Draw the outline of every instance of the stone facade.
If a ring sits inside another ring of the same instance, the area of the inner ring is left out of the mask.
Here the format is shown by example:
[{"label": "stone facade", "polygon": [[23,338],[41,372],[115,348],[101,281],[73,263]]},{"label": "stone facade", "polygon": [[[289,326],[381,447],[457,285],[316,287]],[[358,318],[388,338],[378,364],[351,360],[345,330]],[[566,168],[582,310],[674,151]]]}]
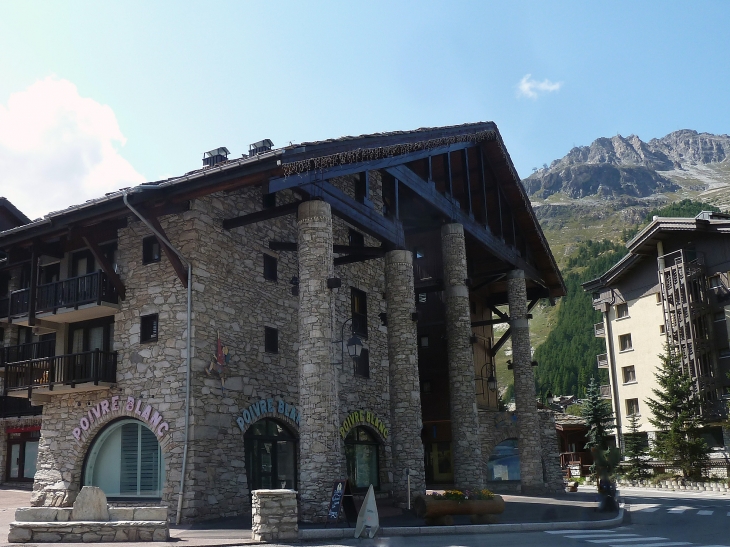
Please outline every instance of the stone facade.
[{"label": "stone facade", "polygon": [[423,444],[419,435],[422,427],[416,332],[416,323],[411,316],[415,308],[412,252],[407,251],[391,251],[386,256],[386,284],[391,397],[391,431],[394,453],[394,488],[403,503],[402,495],[407,491],[407,480],[406,469],[410,470],[412,494],[425,494],[425,478]]},{"label": "stone facade", "polygon": [[297,492],[292,490],[278,490],[264,489],[252,491],[252,541],[273,542],[298,539],[298,527]]},{"label": "stone facade", "polygon": [[459,488],[480,489],[484,487],[484,469],[480,442],[475,383],[475,371],[471,338],[472,332],[469,299],[469,291],[466,285],[467,273],[466,252],[463,226],[459,224],[448,224],[443,226],[441,231],[444,272],[444,283],[449,370],[450,400],[454,478],[455,485]]},{"label": "stone facade", "polygon": [[508,295],[510,318],[510,325],[512,341],[515,400],[519,430],[520,471],[523,490],[542,490],[544,486],[541,459],[542,452],[538,412],[535,403],[536,397],[529,330],[527,315],[527,299],[524,272],[514,269],[508,276]]}]

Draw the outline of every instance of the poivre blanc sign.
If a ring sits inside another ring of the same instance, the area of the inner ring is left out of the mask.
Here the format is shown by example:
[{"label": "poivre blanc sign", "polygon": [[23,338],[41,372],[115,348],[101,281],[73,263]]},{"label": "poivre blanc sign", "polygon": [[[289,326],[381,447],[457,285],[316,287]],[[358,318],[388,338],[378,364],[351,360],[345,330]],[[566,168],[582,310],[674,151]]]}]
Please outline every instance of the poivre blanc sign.
[{"label": "poivre blanc sign", "polygon": [[142,399],[129,396],[125,399],[118,396],[114,396],[100,402],[95,406],[90,407],[85,416],[80,419],[79,426],[73,429],[73,435],[76,440],[80,441],[83,433],[89,430],[92,424],[99,421],[108,414],[113,413],[120,413],[123,409],[138,416],[141,421],[145,422],[160,440],[169,430],[169,424],[163,420],[162,415],[149,404],[143,405]]}]

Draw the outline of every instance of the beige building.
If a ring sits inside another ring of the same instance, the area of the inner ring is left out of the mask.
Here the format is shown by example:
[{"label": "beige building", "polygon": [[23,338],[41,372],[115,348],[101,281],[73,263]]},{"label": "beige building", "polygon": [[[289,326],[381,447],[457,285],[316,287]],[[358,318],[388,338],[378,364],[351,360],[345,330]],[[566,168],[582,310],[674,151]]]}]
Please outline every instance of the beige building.
[{"label": "beige building", "polygon": [[730,390],[730,353],[727,316],[730,312],[730,291],[728,281],[730,266],[730,215],[704,212],[694,218],[657,218],[627,244],[628,254],[600,278],[584,284],[584,289],[593,294],[593,307],[603,313],[603,322],[593,326],[596,336],[605,338],[607,353],[597,356],[598,367],[608,369],[611,384],[602,387],[605,397],[610,399],[617,419],[617,442],[621,444],[629,426],[627,417],[637,414],[642,432],[650,443],[656,433],[650,422],[651,412],[646,402],[658,387],[655,376],[667,344],[678,351],[684,368],[693,377],[698,395],[702,400],[702,414],[706,424],[705,439],[715,451],[721,451],[730,440],[727,430],[724,436],[720,423],[726,414],[725,402]]}]

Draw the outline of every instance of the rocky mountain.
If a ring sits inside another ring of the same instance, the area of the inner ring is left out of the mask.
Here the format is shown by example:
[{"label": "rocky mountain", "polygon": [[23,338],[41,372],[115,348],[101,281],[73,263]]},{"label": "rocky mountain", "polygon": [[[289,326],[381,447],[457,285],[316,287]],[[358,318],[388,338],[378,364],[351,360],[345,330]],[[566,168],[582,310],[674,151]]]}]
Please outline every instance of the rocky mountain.
[{"label": "rocky mountain", "polygon": [[[661,138],[644,142],[638,136],[603,138],[596,139],[590,146],[575,147],[563,158],[552,162],[549,167],[537,170],[522,182],[528,193],[538,199],[546,199],[557,192],[571,199],[579,199],[591,196],[610,199],[625,196],[643,198],[658,194],[677,192],[684,186],[676,180],[679,174],[700,166],[730,162],[730,136],[701,133],[691,130],[679,130]],[[694,190],[707,189],[707,185]]]}]

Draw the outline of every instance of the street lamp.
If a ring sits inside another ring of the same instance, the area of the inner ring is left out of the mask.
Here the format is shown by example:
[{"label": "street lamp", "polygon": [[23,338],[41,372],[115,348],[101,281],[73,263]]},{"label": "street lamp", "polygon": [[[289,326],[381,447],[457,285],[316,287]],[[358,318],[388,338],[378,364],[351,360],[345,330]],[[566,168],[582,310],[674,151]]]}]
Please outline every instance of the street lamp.
[{"label": "street lamp", "polygon": [[[351,336],[346,343],[348,355],[352,358],[354,367],[356,367],[357,361],[361,354],[363,347],[363,343],[359,337],[351,330]],[[341,360],[342,365],[344,366],[345,339],[344,334],[345,327],[348,323],[352,322],[352,318],[349,318],[342,324],[341,335],[339,342],[342,346],[341,355],[342,355]]]}]

